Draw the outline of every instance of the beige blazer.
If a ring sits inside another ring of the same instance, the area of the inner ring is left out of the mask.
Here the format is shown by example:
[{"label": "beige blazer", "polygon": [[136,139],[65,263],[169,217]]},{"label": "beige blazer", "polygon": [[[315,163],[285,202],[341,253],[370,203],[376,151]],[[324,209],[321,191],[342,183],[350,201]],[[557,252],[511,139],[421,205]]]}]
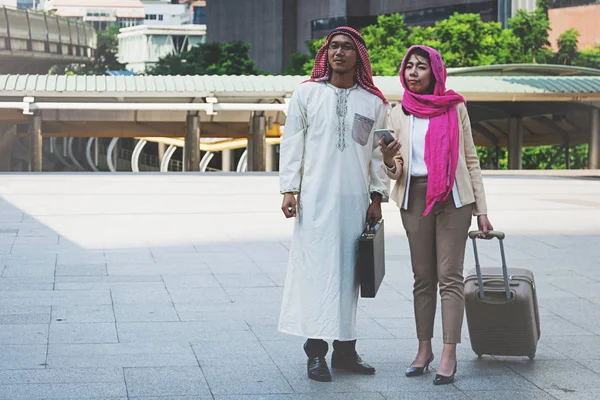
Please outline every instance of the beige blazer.
[{"label": "beige blazer", "polygon": [[[487,214],[487,207],[480,165],[473,139],[468,113],[465,105],[461,103],[457,107],[460,127],[459,138],[460,151],[456,174],[456,183],[460,200],[463,205],[474,203],[473,214],[477,216]],[[411,136],[410,115],[405,115],[400,104],[390,112],[390,127],[394,130],[394,134],[399,140],[402,145],[398,154],[395,158],[396,169],[386,169],[389,178],[396,181],[390,197],[401,208],[405,197],[410,162],[411,146],[410,138]]]}]

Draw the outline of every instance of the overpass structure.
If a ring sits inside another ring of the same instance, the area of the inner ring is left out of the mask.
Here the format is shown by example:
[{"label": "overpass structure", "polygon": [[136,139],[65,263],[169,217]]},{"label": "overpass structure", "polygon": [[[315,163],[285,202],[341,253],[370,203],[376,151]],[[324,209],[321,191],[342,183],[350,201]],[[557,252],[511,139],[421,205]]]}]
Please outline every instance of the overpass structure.
[{"label": "overpass structure", "polygon": [[47,73],[51,66],[72,63],[84,63],[95,57],[96,45],[96,34],[92,26],[81,22],[30,10],[16,9],[0,6],[0,73]]},{"label": "overpass structure", "polygon": [[[278,126],[284,125],[288,102],[296,86],[307,78],[299,76],[86,76],[0,75],[0,124],[20,136],[29,137],[31,170],[42,170],[42,143],[45,137],[49,150],[56,150],[56,140],[63,140],[63,157],[69,155],[77,169],[94,169],[87,156],[76,149],[90,151],[95,138],[111,139],[106,153],[109,159],[118,138],[126,138],[161,141],[171,147],[170,154],[178,148],[183,148],[183,170],[195,171],[207,166],[206,152],[231,150],[227,147],[233,139],[245,139],[249,149],[245,152],[247,169],[253,171],[268,170],[268,159],[274,159],[272,138],[280,137]],[[510,169],[521,169],[522,146],[561,145],[568,156],[570,146],[589,143],[589,168],[600,168],[600,76],[460,76],[448,77],[448,86],[466,97],[476,145],[508,149]],[[375,77],[375,82],[394,106],[402,100],[403,89],[397,77]],[[139,157],[144,148],[140,145],[130,157]],[[221,141],[217,151],[207,143]],[[232,161],[239,167],[242,159]],[[222,155],[223,165],[229,156]]]}]

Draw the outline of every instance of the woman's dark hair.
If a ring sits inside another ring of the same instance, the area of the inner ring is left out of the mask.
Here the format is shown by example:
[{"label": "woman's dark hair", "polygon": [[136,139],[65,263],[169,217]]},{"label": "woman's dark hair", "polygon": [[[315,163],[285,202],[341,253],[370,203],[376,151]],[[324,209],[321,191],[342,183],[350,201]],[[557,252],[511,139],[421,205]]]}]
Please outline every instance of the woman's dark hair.
[{"label": "woman's dark hair", "polygon": [[[436,82],[436,79],[433,73],[433,69],[431,67],[431,59],[429,53],[422,49],[418,47],[411,50],[406,56],[407,61],[413,54],[424,58],[428,61],[431,69],[431,80],[430,85],[427,91],[428,94],[433,94]],[[402,106],[403,111],[406,115],[411,114]],[[403,75],[401,79],[406,79]]]}]

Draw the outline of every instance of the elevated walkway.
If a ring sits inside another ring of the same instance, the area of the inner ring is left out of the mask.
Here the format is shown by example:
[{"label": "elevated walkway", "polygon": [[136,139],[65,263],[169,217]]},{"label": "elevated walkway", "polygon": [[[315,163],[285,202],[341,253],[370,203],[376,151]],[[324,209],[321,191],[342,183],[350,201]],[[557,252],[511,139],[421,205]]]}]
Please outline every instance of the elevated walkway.
[{"label": "elevated walkway", "polygon": [[0,6],[0,73],[47,73],[51,65],[74,63],[84,63],[95,57],[96,45],[96,33],[92,26],[79,21],[73,21],[63,17],[54,16],[38,12]]}]

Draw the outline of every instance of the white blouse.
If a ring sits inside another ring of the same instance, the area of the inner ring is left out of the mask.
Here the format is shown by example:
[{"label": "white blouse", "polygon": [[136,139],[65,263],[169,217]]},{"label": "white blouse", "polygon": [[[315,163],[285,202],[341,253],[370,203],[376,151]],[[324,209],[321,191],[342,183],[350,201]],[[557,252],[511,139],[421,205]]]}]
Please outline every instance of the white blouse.
[{"label": "white blouse", "polygon": [[[412,176],[419,177],[427,176],[428,173],[424,158],[425,152],[425,136],[427,132],[429,124],[429,119],[425,118],[419,118],[412,115],[410,116],[411,136],[411,148],[409,168],[409,174],[407,182],[407,186],[402,209],[407,209],[409,196],[410,182]],[[458,192],[456,181],[455,181],[453,186],[452,193],[456,209],[462,207],[462,204]]]}]

